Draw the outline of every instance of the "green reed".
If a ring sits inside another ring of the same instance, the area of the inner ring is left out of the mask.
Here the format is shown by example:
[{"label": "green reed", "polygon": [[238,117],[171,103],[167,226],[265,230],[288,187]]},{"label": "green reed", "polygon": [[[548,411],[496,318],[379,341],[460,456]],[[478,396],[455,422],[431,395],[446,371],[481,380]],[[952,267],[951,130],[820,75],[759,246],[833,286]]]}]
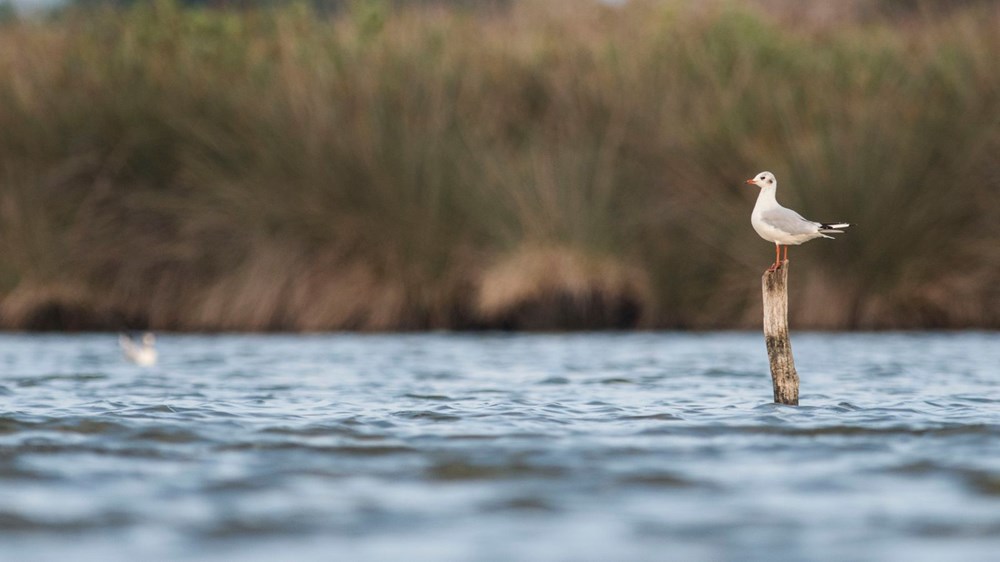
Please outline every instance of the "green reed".
[{"label": "green reed", "polygon": [[435,8],[391,9],[380,3],[356,3],[347,12],[322,16],[302,6],[237,12],[188,9],[158,1],[123,11],[99,10],[4,24],[0,54],[0,322],[10,328],[46,324],[38,311],[71,306],[90,311],[96,326],[140,325],[190,329],[401,329],[518,326],[495,311],[558,304],[563,312],[625,298],[637,301],[642,327],[752,327],[759,319],[757,277],[772,251],[748,226],[754,194],[741,180],[765,168],[778,174],[780,200],[813,218],[857,223],[845,236],[793,249],[793,324],[820,327],[998,326],[995,284],[1000,272],[1000,169],[999,10],[986,6],[900,21],[852,19],[833,27],[794,26],[759,10],[717,6],[695,12],[677,4],[632,2],[622,9],[583,3],[519,2],[508,10],[483,13]]}]

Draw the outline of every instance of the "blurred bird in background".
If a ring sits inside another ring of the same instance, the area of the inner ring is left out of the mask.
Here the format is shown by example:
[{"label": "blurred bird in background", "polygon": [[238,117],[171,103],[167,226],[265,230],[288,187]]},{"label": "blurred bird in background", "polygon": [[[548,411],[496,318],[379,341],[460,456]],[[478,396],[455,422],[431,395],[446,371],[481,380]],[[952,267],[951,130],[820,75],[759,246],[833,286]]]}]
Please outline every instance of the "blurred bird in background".
[{"label": "blurred bird in background", "polygon": [[143,366],[151,366],[156,364],[158,358],[158,354],[155,345],[155,336],[150,331],[143,334],[139,343],[135,342],[128,334],[119,334],[119,344],[126,359],[135,364]]}]

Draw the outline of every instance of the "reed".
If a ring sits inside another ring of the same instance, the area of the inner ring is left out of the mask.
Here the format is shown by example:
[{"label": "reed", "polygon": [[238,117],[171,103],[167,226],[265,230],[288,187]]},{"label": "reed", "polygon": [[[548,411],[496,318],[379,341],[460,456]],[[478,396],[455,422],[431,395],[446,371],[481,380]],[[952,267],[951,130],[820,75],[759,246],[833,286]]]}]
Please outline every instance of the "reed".
[{"label": "reed", "polygon": [[748,226],[754,195],[740,181],[765,167],[779,175],[782,201],[811,217],[856,222],[849,235],[791,250],[800,272],[790,303],[795,328],[1000,327],[996,278],[1000,278],[1000,89],[1000,7],[974,3],[945,13],[840,17],[835,24],[796,25],[767,8],[636,1],[615,9],[598,3],[522,2],[483,12],[424,4],[407,9],[369,1],[326,15],[302,6],[235,11],[192,9],[162,0],[125,10],[93,9],[37,21],[6,21],[0,38],[0,325],[6,328],[78,327],[212,330],[647,327],[747,327],[759,321],[756,277],[772,251]]}]

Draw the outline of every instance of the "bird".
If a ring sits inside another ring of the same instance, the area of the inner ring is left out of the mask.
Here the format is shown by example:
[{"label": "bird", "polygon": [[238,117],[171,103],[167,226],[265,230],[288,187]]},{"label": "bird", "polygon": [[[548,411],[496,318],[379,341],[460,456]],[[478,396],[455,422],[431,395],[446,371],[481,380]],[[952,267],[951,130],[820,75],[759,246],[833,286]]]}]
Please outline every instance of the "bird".
[{"label": "bird", "polygon": [[119,334],[119,343],[125,358],[131,362],[141,366],[152,366],[157,362],[158,354],[155,345],[155,337],[151,332],[147,332],[142,335],[141,344],[137,344],[131,337],[125,334]]},{"label": "bird", "polygon": [[781,246],[784,246],[784,261],[788,260],[788,245],[798,245],[816,238],[834,238],[829,234],[844,233],[843,229],[849,227],[850,223],[841,222],[831,223],[816,222],[806,219],[796,212],[780,205],[776,199],[777,180],[771,172],[764,171],[749,179],[745,183],[758,186],[760,190],[756,203],[751,215],[751,224],[760,237],[776,244],[776,261],[767,269],[769,273],[781,268]]}]

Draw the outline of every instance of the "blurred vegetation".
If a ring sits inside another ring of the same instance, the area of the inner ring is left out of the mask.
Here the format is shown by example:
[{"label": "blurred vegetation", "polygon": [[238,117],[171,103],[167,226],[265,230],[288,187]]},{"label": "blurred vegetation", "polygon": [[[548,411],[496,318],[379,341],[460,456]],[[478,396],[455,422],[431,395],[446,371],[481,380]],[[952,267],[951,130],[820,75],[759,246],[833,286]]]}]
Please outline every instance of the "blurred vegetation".
[{"label": "blurred vegetation", "polygon": [[343,11],[318,12],[307,3],[236,10],[207,9],[157,1],[124,8],[94,7],[40,19],[7,18],[0,31],[0,326],[8,328],[237,330],[554,329],[621,327],[696,328],[755,327],[760,321],[759,277],[774,251],[748,224],[756,192],[741,181],[764,168],[777,173],[780,201],[814,219],[856,223],[844,236],[791,249],[793,328],[1000,328],[1000,10],[997,3],[967,2],[952,10],[908,10],[891,18],[846,16],[825,24],[768,7],[633,1],[619,8],[592,2],[516,2],[487,12],[443,8],[440,3],[349,2]]}]

